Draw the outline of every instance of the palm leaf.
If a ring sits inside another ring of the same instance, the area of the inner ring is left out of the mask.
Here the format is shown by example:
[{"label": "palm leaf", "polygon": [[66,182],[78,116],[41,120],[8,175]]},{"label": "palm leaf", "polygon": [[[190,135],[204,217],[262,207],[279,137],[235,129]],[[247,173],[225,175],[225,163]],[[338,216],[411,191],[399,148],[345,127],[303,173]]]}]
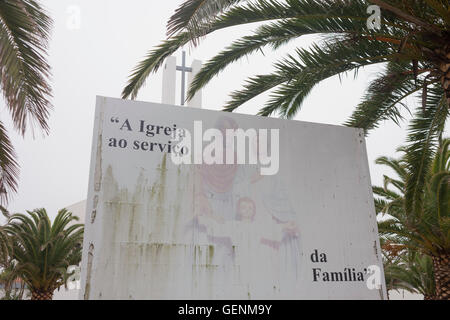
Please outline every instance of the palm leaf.
[{"label": "palm leaf", "polygon": [[[205,64],[194,80],[188,94],[188,99],[192,98],[196,92],[209,82],[216,75],[230,64],[245,56],[263,48],[268,45],[275,49],[288,42],[293,39],[296,39],[304,35],[319,34],[328,34],[349,33],[353,35],[365,35],[374,34],[366,30],[366,18],[360,17],[361,3],[357,1],[351,3],[351,5],[339,6],[332,2],[315,2],[313,3],[309,1],[289,3],[284,7],[276,2],[268,4],[264,1],[262,7],[254,8],[253,13],[260,12],[262,16],[266,16],[270,7],[275,12],[279,11],[284,12],[284,19],[267,24],[260,27],[255,31],[253,35],[246,36],[236,41]],[[386,26],[376,34],[384,37],[395,38],[395,33],[400,40],[404,33]],[[297,13],[294,17],[290,18],[292,11]]]},{"label": "palm leaf", "polygon": [[[52,106],[50,101],[51,89],[49,84],[50,68],[46,59],[46,52],[48,45],[49,31],[53,22],[42,7],[36,1],[30,0],[15,1],[11,0],[0,1],[0,87],[13,121],[14,126],[23,136],[28,129],[37,125],[44,133],[48,133],[48,122],[49,110]],[[1,171],[0,184],[0,205],[7,203],[11,194],[17,192],[17,182],[19,170],[14,151],[3,124],[0,122],[0,167]]]},{"label": "palm leaf", "polygon": [[239,106],[263,92],[280,85],[283,85],[272,94],[270,99],[260,111],[259,115],[268,116],[278,109],[281,116],[291,118],[296,114],[305,99],[315,85],[325,79],[350,71],[355,71],[363,66],[383,62],[393,55],[399,54],[391,51],[389,45],[379,45],[371,40],[357,42],[354,47],[350,47],[344,42],[329,43],[325,42],[320,46],[314,45],[308,50],[298,48],[296,57],[290,56],[275,65],[276,71],[270,75],[251,78],[242,90],[231,93],[231,99],[224,107],[224,111],[233,111]]},{"label": "palm leaf", "polygon": [[400,106],[408,110],[403,101],[406,97],[410,96],[422,89],[421,86],[416,84],[412,73],[410,72],[408,63],[404,61],[390,61],[387,65],[384,73],[376,79],[370,83],[369,87],[361,103],[357,107],[350,118],[346,123],[347,126],[362,128],[367,132],[372,129],[376,128],[380,122],[385,120],[390,119],[399,125],[399,120],[403,119],[399,107]]},{"label": "palm leaf", "polygon": [[51,92],[49,83],[50,67],[46,60],[46,52],[48,44],[49,33],[52,22],[43,9],[36,1],[28,0],[14,1],[8,0],[0,2],[0,47],[0,65],[1,85],[4,97],[8,104],[16,129],[25,134],[27,127],[36,123],[44,132],[48,132],[48,110],[52,107],[50,102]]},{"label": "palm leaf", "polygon": [[241,2],[243,0],[189,0],[182,3],[180,6],[170,18],[167,24],[167,33],[169,37],[179,32],[186,30],[191,34],[190,37],[194,39],[204,35],[204,30],[202,26],[211,22],[211,18],[222,12],[234,4]]},{"label": "palm leaf", "polygon": [[[151,73],[158,71],[163,64],[165,59],[171,55],[184,45],[195,40],[200,36],[193,35],[188,31],[183,31],[174,35],[150,51],[142,61],[134,68],[126,86],[123,90],[122,97],[124,99],[128,98],[135,99],[139,91],[145,83],[146,80]],[[205,24],[201,33],[206,35],[218,30],[232,26],[284,18],[286,13],[292,16],[297,12],[288,12],[280,9],[285,7],[280,5],[279,10],[269,10],[262,8],[256,14],[253,10],[258,6],[250,4],[246,7],[236,7],[225,13],[209,24]],[[261,1],[262,4],[267,1]]]},{"label": "palm leaf", "polygon": [[17,214],[12,216],[9,223],[6,228],[10,234],[14,236],[15,241],[14,248],[14,258],[17,262],[17,271],[21,278],[30,286],[31,290],[49,291],[51,292],[63,284],[67,276],[67,268],[71,265],[77,265],[81,259],[81,246],[83,238],[83,224],[71,224],[78,219],[65,209],[60,211],[52,224],[45,209],[38,209],[25,214]]},{"label": "palm leaf", "polygon": [[[0,189],[0,203],[2,204],[7,203],[9,199],[11,194],[17,192],[17,182],[19,174],[19,166],[16,160],[16,155],[13,147],[6,130],[1,121],[0,123]],[[1,210],[3,213],[8,211]]]},{"label": "palm leaf", "polygon": [[439,138],[445,126],[445,123],[448,116],[448,108],[445,101],[441,87],[435,86],[429,89],[426,109],[418,108],[416,114],[409,127],[408,146],[406,155],[409,173],[411,173],[407,182],[407,187],[405,193],[405,203],[406,211],[417,216],[421,214],[423,206],[424,188],[427,175],[429,174],[433,157],[436,149],[439,142]]}]

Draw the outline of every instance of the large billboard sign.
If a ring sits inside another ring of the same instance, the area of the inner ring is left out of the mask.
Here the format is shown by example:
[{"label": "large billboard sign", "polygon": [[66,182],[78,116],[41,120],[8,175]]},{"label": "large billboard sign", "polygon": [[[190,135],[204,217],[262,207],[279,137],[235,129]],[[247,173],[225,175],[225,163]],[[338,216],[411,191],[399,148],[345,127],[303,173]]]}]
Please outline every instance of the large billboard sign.
[{"label": "large billboard sign", "polygon": [[97,101],[90,173],[82,267],[81,299],[385,299],[386,295],[379,242],[363,131],[358,129],[140,102],[98,97]]}]

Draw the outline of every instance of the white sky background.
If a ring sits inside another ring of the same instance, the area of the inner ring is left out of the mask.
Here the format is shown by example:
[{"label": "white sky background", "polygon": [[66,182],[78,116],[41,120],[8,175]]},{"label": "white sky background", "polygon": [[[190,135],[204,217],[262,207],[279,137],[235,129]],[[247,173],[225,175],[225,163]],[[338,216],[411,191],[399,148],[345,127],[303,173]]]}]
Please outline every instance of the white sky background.
[{"label": "white sky background", "polygon": [[[96,95],[119,97],[131,70],[151,48],[159,44],[165,37],[167,20],[182,1],[178,0],[165,1],[139,0],[42,0],[55,22],[52,37],[49,60],[53,71],[54,109],[51,114],[50,126],[51,134],[44,138],[39,132],[35,139],[29,134],[24,139],[13,132],[8,112],[2,107],[0,116],[8,127],[19,158],[21,169],[19,192],[10,203],[9,208],[12,213],[45,207],[53,218],[58,210],[86,198]],[[357,81],[351,73],[340,82],[338,78],[328,79],[314,89],[295,119],[300,120],[332,124],[342,124],[347,118],[360,100],[370,79],[375,76],[380,66],[360,69]],[[203,91],[203,107],[220,111],[230,92],[240,88],[247,76],[269,72],[274,61],[297,46],[311,44],[311,38],[305,38],[274,52],[269,49],[264,50],[265,56],[260,53],[255,54],[236,63],[211,82]],[[391,122],[387,122],[369,136],[367,143],[372,180],[376,184],[380,184],[387,169],[374,164],[374,160],[381,155],[393,156],[396,148],[404,142],[406,125],[400,128]],[[254,29],[253,25],[218,32],[207,37],[196,50],[188,52],[188,64],[194,58],[206,61],[235,38],[247,34]],[[162,74],[158,72],[150,77],[138,100],[160,102]],[[239,113],[256,114],[268,96],[262,95],[238,109]],[[70,6],[77,6],[81,11],[80,29],[74,31],[67,27]],[[181,53],[177,52],[178,60],[181,63]]]}]

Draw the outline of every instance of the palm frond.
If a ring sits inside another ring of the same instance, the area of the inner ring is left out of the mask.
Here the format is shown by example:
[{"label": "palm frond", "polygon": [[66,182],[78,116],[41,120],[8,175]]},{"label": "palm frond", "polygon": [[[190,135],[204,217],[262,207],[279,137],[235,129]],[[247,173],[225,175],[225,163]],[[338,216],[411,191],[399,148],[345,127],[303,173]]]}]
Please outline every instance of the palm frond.
[{"label": "palm frond", "polygon": [[[364,26],[366,20],[365,15],[366,5],[365,1],[326,0],[320,1],[307,0],[299,1],[290,0],[283,2],[272,0],[259,0],[250,2],[244,1],[244,5],[228,6],[225,1],[210,12],[215,12],[212,16],[202,20],[203,15],[201,11],[195,12],[194,8],[214,8],[212,1],[199,1],[187,0],[179,9],[172,20],[171,37],[149,52],[145,58],[134,68],[127,84],[122,93],[122,97],[135,99],[140,89],[149,75],[159,69],[165,58],[172,54],[178,49],[188,43],[196,43],[200,37],[221,29],[243,24],[274,20],[280,20],[279,25],[283,25],[283,21],[292,25],[297,24],[297,28],[310,29],[310,33],[315,28],[316,33],[323,32],[331,33],[346,30],[354,33],[357,25]],[[395,19],[385,18],[385,25],[390,31],[387,39],[397,34],[400,38],[391,40],[400,44],[400,40],[408,31],[400,24],[396,24]],[[285,42],[284,38],[271,43],[276,47]],[[189,21],[195,21],[195,27],[189,29]],[[258,41],[257,36],[246,40]],[[238,3],[239,1],[229,1],[229,3]],[[190,93],[190,98],[194,93],[194,89]],[[247,54],[244,49],[241,54]],[[197,14],[198,18],[192,18]],[[196,31],[191,33],[191,29]]]},{"label": "palm frond", "polygon": [[449,6],[450,6],[449,2],[445,0],[425,0],[426,3],[444,20],[447,25],[450,25],[450,10]]},{"label": "palm frond", "polygon": [[412,293],[418,293],[428,297],[433,297],[435,293],[434,276],[432,259],[426,255],[420,254],[414,251],[406,251],[401,253],[395,262],[389,262],[384,264],[387,285],[389,286],[389,290],[394,290],[403,289]]},{"label": "palm frond", "polygon": [[404,163],[404,161],[386,157],[384,156],[377,158],[374,162],[379,165],[384,165],[389,167],[394,170],[394,171],[403,181],[406,177],[407,173]]},{"label": "palm frond", "polygon": [[180,6],[170,18],[167,24],[167,35],[170,37],[182,31],[189,31],[191,39],[196,39],[199,37],[204,35],[204,25],[210,23],[216,15],[222,12],[231,6],[245,0],[187,0],[180,5]]},{"label": "palm frond", "polygon": [[353,46],[348,46],[346,42],[338,41],[332,43],[324,42],[322,46],[314,45],[309,50],[297,49],[295,58],[290,55],[275,65],[276,71],[270,75],[250,78],[243,90],[231,93],[231,99],[224,107],[224,111],[233,111],[242,104],[265,91],[280,85],[282,86],[270,96],[272,97],[260,111],[259,115],[268,116],[278,109],[280,115],[287,118],[292,118],[300,108],[303,102],[314,86],[324,79],[350,71],[355,71],[364,66],[384,62],[394,55],[400,55],[396,52],[392,52],[389,45],[380,45],[373,41],[367,40],[358,42]]},{"label": "palm frond", "polygon": [[[275,49],[288,42],[305,35],[318,34],[332,34],[349,33],[354,37],[357,35],[368,35],[373,33],[365,29],[366,18],[360,16],[361,3],[357,1],[349,3],[344,6],[339,6],[334,2],[314,2],[315,5],[308,1],[304,2],[297,2],[291,6],[281,7],[277,2],[272,8],[275,12],[280,11],[284,12],[285,16],[283,20],[273,22],[259,27],[252,35],[246,36],[234,42],[229,46],[206,63],[197,75],[192,84],[188,93],[188,99],[192,98],[196,92],[208,83],[213,77],[217,75],[230,64],[238,60],[243,57],[261,49],[267,45]],[[376,35],[388,38],[395,38],[395,34],[397,34],[399,41],[405,32],[394,32],[395,29],[384,26]],[[288,18],[291,11],[297,12],[296,17]],[[264,10],[269,10],[270,6],[264,1]],[[260,7],[257,12],[262,11]]]},{"label": "palm frond", "polygon": [[51,95],[51,89],[49,84],[50,68],[46,59],[46,51],[48,46],[49,32],[53,22],[41,6],[35,1],[29,0],[13,1],[0,1],[0,59],[0,81],[2,91],[12,116],[15,128],[23,135],[28,127],[32,128],[35,123],[47,134],[48,126],[47,122],[51,105],[50,99]]},{"label": "palm frond", "polygon": [[10,256],[12,252],[12,240],[10,236],[8,234],[6,229],[2,226],[0,226],[0,269],[5,267],[7,266],[7,262],[10,260]]},{"label": "palm frond", "polygon": [[[197,40],[200,36],[192,34],[188,31],[183,31],[177,33],[153,49],[149,51],[145,58],[134,68],[126,86],[122,92],[122,99],[128,98],[135,99],[150,74],[158,71],[166,59],[184,45]],[[205,35],[221,29],[233,26],[277,19],[282,19],[287,16],[294,16],[298,12],[286,10],[285,6],[277,3],[276,1],[269,1],[276,6],[277,10],[272,10],[272,7],[268,8],[268,1],[261,0],[257,3],[263,6],[259,7],[255,4],[250,4],[246,6],[233,8],[216,18],[213,22],[204,24],[202,32],[196,31],[200,34]]]},{"label": "palm frond", "polygon": [[390,119],[399,125],[399,120],[403,119],[399,106],[409,111],[407,107],[403,102],[405,98],[412,95],[422,89],[421,85],[417,85],[415,81],[409,65],[407,61],[390,61],[387,65],[383,74],[371,82],[361,103],[357,107],[350,118],[345,124],[348,126],[361,128],[365,129],[366,133],[370,130],[376,128],[380,122]]},{"label": "palm frond", "polygon": [[449,111],[444,98],[441,86],[433,86],[429,91],[427,102],[426,109],[422,111],[422,107],[418,108],[409,128],[408,145],[406,152],[406,156],[409,174],[405,195],[405,208],[407,212],[417,217],[421,215],[422,210],[426,178],[430,171],[431,165],[439,142],[439,138],[444,128]]},{"label": "palm frond", "polygon": [[49,291],[51,292],[63,284],[66,277],[67,269],[70,265],[77,265],[81,259],[81,246],[83,239],[83,224],[72,224],[79,219],[74,216],[68,211],[64,209],[59,211],[53,223],[50,220],[45,209],[38,209],[25,214],[16,214],[11,217],[9,223],[6,228],[10,234],[14,236],[14,258],[17,262],[17,271],[20,276],[29,286],[31,290]]},{"label": "palm frond", "polygon": [[[19,172],[19,166],[16,160],[16,154],[7,133],[7,131],[0,120],[0,204],[3,205],[7,203],[10,197],[13,193],[17,192]],[[2,210],[2,212],[8,212],[6,211]]]},{"label": "palm frond", "polygon": [[[441,29],[425,20],[421,20],[421,12],[419,11],[407,12],[400,7],[391,4],[381,0],[368,0],[370,2],[377,5],[383,9],[391,12],[400,18],[404,20],[412,23],[419,27],[423,28],[427,31],[441,35]],[[404,3],[403,1],[400,1],[400,5]]]},{"label": "palm frond", "polygon": [[4,217],[8,218],[10,214],[9,211],[6,207],[0,205],[0,212]]},{"label": "palm frond", "polygon": [[383,187],[382,188],[380,187],[374,186],[373,189],[374,194],[381,196],[389,200],[392,200],[403,199],[402,195],[400,195],[400,194]]}]

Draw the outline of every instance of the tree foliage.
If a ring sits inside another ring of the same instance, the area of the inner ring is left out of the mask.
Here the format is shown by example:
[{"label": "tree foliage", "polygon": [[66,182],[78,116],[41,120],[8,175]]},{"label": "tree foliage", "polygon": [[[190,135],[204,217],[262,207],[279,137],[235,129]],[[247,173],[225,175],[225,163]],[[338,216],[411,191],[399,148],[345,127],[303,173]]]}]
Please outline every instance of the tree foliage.
[{"label": "tree foliage", "polygon": [[[48,133],[48,124],[49,110],[52,106],[50,101],[51,89],[49,84],[50,72],[50,67],[47,61],[47,55],[48,43],[52,21],[38,1],[28,0],[2,0],[0,5],[0,87],[8,110],[11,115],[15,129],[22,135],[36,126],[42,129],[42,133]],[[19,167],[16,154],[3,122],[0,120],[0,205],[5,205],[8,201],[11,194],[17,191],[17,183],[19,172]]]},{"label": "tree foliage", "polygon": [[66,284],[67,280],[70,275],[67,270],[69,266],[78,265],[81,260],[81,250],[83,238],[83,224],[77,224],[78,217],[71,215],[73,214],[65,209],[60,210],[52,224],[45,209],[40,209],[32,211],[28,211],[27,214],[18,214],[12,215],[9,222],[5,228],[13,241],[13,258],[17,262],[15,267],[16,273],[26,284],[33,294],[52,296],[54,290]]}]

